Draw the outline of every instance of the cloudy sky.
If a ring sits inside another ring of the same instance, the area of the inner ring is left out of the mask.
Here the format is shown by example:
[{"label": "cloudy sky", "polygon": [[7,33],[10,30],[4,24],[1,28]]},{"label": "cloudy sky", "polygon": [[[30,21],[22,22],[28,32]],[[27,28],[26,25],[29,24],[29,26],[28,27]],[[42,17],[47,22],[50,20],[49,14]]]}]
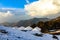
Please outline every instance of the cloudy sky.
[{"label": "cloudy sky", "polygon": [[20,20],[24,20],[36,17],[39,18],[43,17],[54,18],[58,16],[60,16],[60,0],[0,0],[0,23],[5,22],[16,22]]},{"label": "cloudy sky", "polygon": [[[29,0],[0,0],[0,23],[5,22],[16,22],[20,20],[30,19],[31,17],[24,12],[26,12],[24,8],[25,5],[29,3],[26,2]],[[37,1],[35,0],[30,0],[30,2]]]}]

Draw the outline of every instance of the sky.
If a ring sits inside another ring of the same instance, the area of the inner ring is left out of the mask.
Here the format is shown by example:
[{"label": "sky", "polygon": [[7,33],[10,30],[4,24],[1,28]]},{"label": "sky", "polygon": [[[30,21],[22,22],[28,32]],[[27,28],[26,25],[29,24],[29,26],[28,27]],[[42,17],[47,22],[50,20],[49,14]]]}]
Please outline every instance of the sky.
[{"label": "sky", "polygon": [[[24,8],[24,5],[27,4],[26,0],[0,0],[0,6],[5,7],[16,8]],[[29,2],[38,1],[36,0],[29,0]]]},{"label": "sky", "polygon": [[35,18],[47,18],[45,17],[50,18],[55,18],[59,16],[60,16],[60,0],[0,0],[0,23],[7,22],[17,22],[21,20],[25,20],[33,18],[37,17]]},{"label": "sky", "polygon": [[15,8],[24,8],[24,4],[26,4],[25,0],[0,0],[0,3],[2,6]]},{"label": "sky", "polygon": [[[26,4],[29,4],[27,2],[28,0],[0,0],[0,23],[7,22],[16,22],[22,20],[30,19],[31,17],[25,13],[25,9],[24,8]],[[29,1],[30,3],[34,1],[38,1],[36,0],[29,0]]]}]

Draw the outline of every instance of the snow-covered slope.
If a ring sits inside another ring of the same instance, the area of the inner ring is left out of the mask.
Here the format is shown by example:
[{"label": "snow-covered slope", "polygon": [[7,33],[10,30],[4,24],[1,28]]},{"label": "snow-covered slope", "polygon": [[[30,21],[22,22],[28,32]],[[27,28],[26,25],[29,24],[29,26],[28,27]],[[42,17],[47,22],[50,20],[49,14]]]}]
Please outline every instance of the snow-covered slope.
[{"label": "snow-covered slope", "polygon": [[25,32],[21,31],[18,29],[14,29],[10,27],[8,27],[0,26],[0,40],[53,40],[52,35],[48,34],[44,34],[42,38],[40,35],[39,37],[34,35],[29,32]]},{"label": "snow-covered slope", "polygon": [[35,36],[30,34],[30,33],[23,32],[19,30],[6,27],[2,26],[0,26],[0,30],[4,30],[8,33],[7,34],[3,33],[0,32],[0,40],[37,40],[38,39],[39,40],[41,38],[35,37]]}]

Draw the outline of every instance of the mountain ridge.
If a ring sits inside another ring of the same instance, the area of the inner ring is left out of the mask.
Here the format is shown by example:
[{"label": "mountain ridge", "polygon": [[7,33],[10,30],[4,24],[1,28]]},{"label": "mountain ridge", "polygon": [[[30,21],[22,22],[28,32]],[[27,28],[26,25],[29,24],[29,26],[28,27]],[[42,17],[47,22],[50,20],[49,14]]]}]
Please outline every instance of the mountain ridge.
[{"label": "mountain ridge", "polygon": [[51,19],[45,18],[33,18],[31,19],[25,20],[21,20],[15,23],[7,23],[9,22],[2,23],[2,25],[9,26],[16,26],[20,27],[21,26],[26,26],[24,27],[29,26],[30,26],[30,25],[38,23],[40,21],[47,21]]}]

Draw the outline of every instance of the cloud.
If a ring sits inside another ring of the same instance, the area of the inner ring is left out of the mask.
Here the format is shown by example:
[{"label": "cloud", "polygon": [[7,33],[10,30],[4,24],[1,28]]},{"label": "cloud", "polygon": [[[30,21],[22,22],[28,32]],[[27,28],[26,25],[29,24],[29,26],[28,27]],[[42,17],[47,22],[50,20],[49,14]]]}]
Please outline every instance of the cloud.
[{"label": "cloud", "polygon": [[[53,19],[55,17],[59,15],[58,14],[60,15],[60,0],[39,0],[34,2],[33,2],[29,4],[25,5],[25,10],[28,12],[26,13],[32,17],[47,17],[51,18],[51,15]],[[54,16],[54,15],[55,15],[56,16]]]},{"label": "cloud", "polygon": [[3,13],[5,12],[0,12],[0,21],[1,23],[6,21],[14,15],[12,14],[8,11],[9,12]]},{"label": "cloud", "polygon": [[29,0],[27,0],[25,1],[29,4],[30,3]]},{"label": "cloud", "polygon": [[7,22],[11,22],[9,23],[13,22],[17,22],[21,20],[24,20],[32,18],[26,14],[24,9],[16,8],[0,8],[0,23]]}]

